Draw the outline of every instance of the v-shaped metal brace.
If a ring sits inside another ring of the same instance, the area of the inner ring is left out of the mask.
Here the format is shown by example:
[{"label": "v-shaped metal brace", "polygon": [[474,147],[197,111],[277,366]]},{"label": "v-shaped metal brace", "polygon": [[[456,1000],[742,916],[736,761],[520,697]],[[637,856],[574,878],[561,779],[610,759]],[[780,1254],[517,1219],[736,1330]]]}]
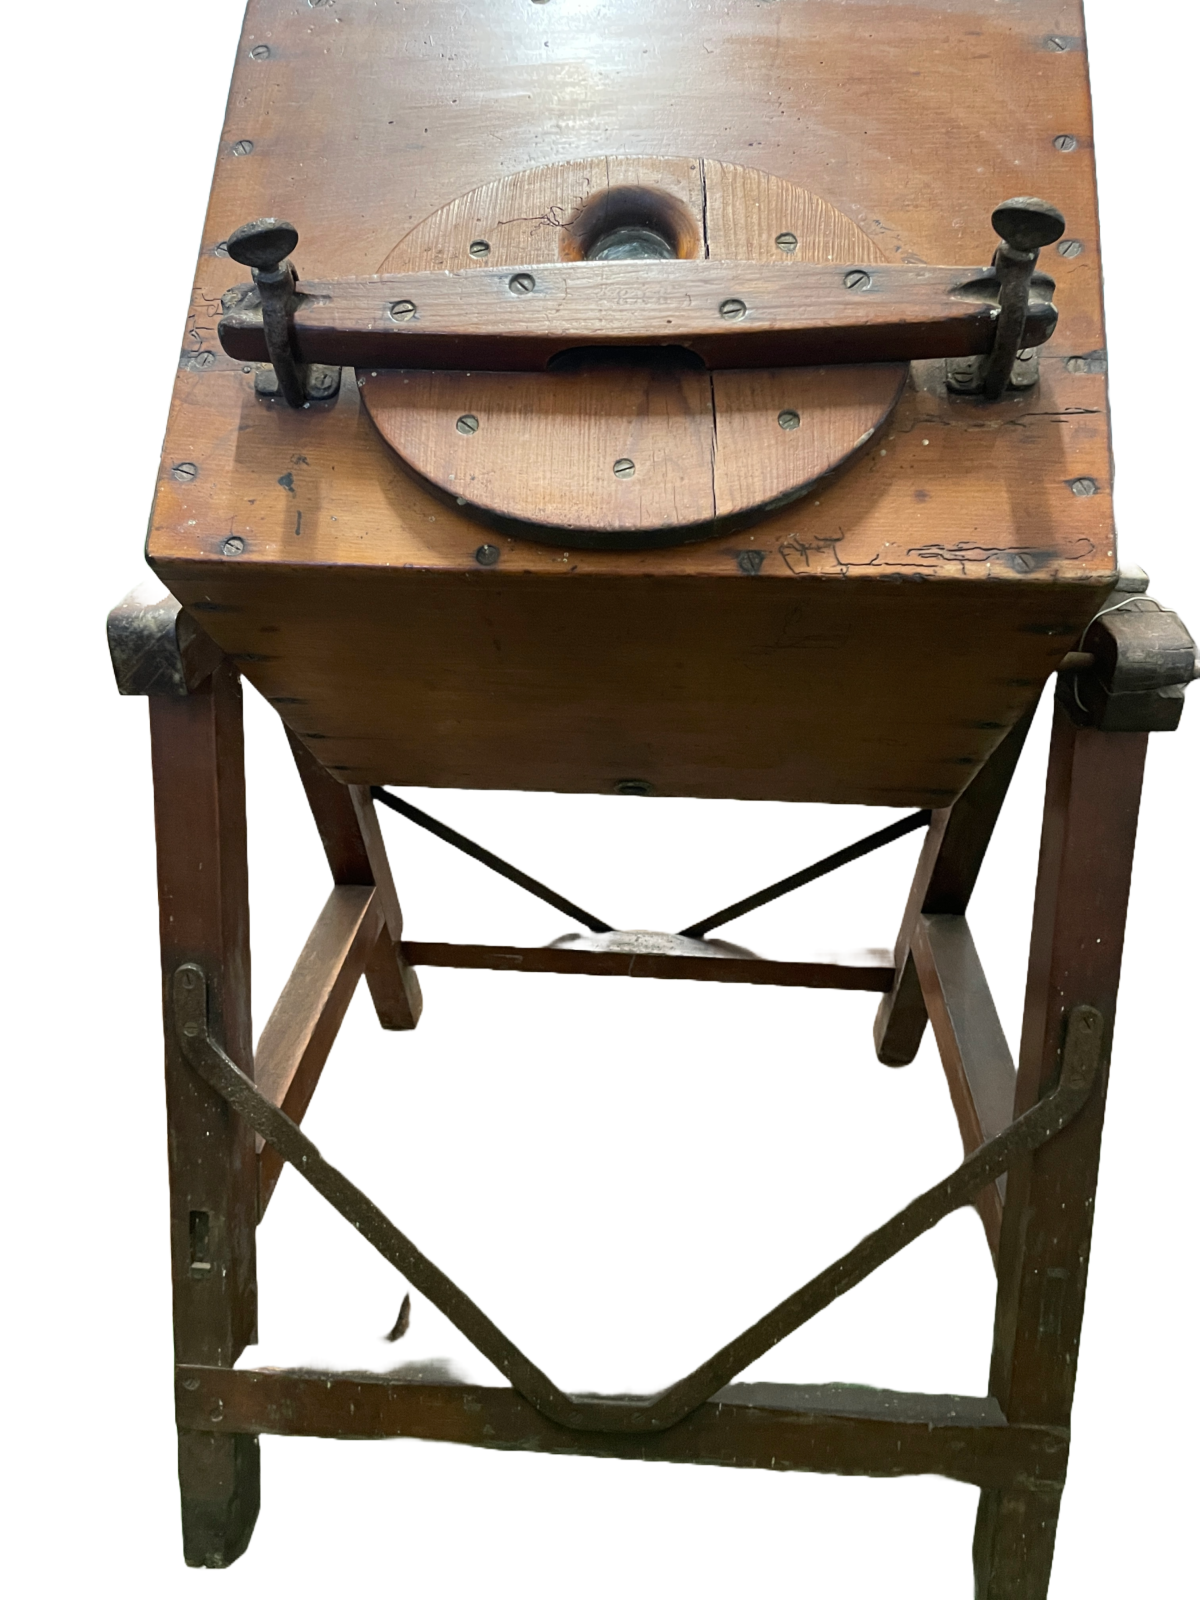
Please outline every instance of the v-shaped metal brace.
[{"label": "v-shaped metal brace", "polygon": [[211,1035],[208,1022],[208,981],[201,966],[187,962],[176,969],[171,990],[175,1024],[184,1058],[283,1159],[288,1162],[478,1349],[541,1414],[565,1427],[592,1432],[653,1434],[674,1426],[725,1387],[750,1364],[1008,1170],[1015,1161],[1040,1147],[1071,1122],[1087,1101],[1101,1063],[1104,1030],[1101,1012],[1088,1005],[1077,1005],[1067,1017],[1058,1082],[1041,1101],[970,1155],[954,1172],[919,1197],[692,1372],[658,1394],[650,1397],[583,1397],[566,1394],[521,1351],[451,1279],[423,1254],[353,1183],[327,1161],[293,1121],[258,1089]]}]

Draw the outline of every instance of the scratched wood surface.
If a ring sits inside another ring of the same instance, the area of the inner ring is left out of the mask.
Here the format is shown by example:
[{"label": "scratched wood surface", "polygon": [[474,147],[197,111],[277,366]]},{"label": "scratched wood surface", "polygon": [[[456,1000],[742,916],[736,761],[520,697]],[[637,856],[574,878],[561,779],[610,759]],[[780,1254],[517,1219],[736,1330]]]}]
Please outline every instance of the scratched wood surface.
[{"label": "scratched wood surface", "polygon": [[[1104,598],[1114,562],[1091,124],[1076,0],[772,5],[743,0],[491,8],[252,0],[237,61],[148,545],[150,562],[330,769],[348,781],[596,789],[635,775],[664,792],[939,805],[958,792]],[[335,404],[297,414],[254,398],[250,377],[215,344],[220,294],[243,274],[219,249],[231,229],[252,216],[284,213],[300,230],[299,268],[311,278],[376,272],[411,229],[456,198],[515,172],[555,162],[690,155],[761,167],[771,181],[799,185],[849,217],[888,259],[980,267],[993,251],[989,209],[1011,193],[1039,193],[1065,211],[1071,254],[1048,254],[1062,316],[1036,392],[989,407],[947,398],[933,366],[922,366],[866,457],[831,484],[738,537],[649,552],[566,552],[493,533],[418,485],[380,438],[349,381]],[[475,558],[486,539],[500,554],[486,570]]]}]

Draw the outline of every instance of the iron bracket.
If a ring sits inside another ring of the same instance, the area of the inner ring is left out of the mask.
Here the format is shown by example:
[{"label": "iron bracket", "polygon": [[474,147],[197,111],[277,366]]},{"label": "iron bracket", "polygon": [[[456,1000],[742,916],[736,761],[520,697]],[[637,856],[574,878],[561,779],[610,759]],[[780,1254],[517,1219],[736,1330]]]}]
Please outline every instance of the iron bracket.
[{"label": "iron bracket", "polygon": [[325,1160],[299,1127],[244,1074],[209,1033],[208,980],[201,966],[186,962],[173,973],[170,1002],[182,1054],[198,1075],[288,1162],[478,1349],[541,1414],[567,1428],[604,1433],[658,1433],[672,1427],[708,1401],[753,1362],[1008,1170],[1014,1161],[1040,1147],[1072,1121],[1088,1099],[1103,1062],[1106,1031],[1103,1015],[1091,1005],[1076,1006],[1066,1019],[1058,1082],[1041,1101],[970,1155],[952,1174],[925,1192],[688,1375],[654,1396],[577,1396],[564,1391],[538,1367],[344,1175]]}]

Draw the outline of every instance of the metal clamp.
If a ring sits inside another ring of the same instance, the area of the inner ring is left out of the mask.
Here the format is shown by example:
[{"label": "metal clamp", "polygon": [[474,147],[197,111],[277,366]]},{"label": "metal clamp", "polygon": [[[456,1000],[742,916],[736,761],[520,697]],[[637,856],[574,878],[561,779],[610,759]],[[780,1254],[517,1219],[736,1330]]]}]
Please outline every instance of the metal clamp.
[{"label": "metal clamp", "polygon": [[[256,373],[255,392],[264,397],[282,396],[290,407],[299,408],[315,400],[333,400],[340,387],[340,367],[317,364],[305,366],[298,361],[294,348],[293,315],[297,301],[295,269],[288,258],[298,243],[298,233],[292,225],[272,218],[254,220],[238,228],[225,243],[230,258],[251,268],[261,312],[263,330],[272,371]],[[239,306],[249,308],[255,291],[249,296],[239,298]]]},{"label": "metal clamp", "polygon": [[990,402],[1000,398],[1009,388],[1026,389],[1035,386],[1039,375],[1037,350],[1029,345],[1025,331],[1032,305],[1053,297],[1054,281],[1035,271],[1040,249],[1060,239],[1065,229],[1065,217],[1054,207],[1034,197],[1020,197],[1003,202],[992,214],[992,225],[1002,241],[994,255],[992,269],[996,279],[998,312],[992,351],[987,355],[948,360],[946,368],[947,387],[954,393],[981,396]]}]

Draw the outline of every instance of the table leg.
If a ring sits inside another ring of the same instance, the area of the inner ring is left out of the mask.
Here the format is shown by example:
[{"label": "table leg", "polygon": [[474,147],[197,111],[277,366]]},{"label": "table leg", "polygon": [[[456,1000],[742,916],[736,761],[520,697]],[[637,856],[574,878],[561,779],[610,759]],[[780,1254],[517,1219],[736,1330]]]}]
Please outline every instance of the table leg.
[{"label": "table leg", "polygon": [[[256,1335],[255,1227],[258,1215],[254,1134],[186,1063],[180,1051],[170,1008],[170,979],[181,962],[196,961],[211,978],[214,1028],[228,1053],[246,1072],[253,1069],[241,687],[235,668],[224,662],[199,688],[183,696],[150,695],[164,1003],[174,1329],[176,1361],[230,1367]],[[259,1508],[258,1437],[180,1429],[179,1463],[185,1560],[191,1566],[226,1567],[246,1549]]]}]

